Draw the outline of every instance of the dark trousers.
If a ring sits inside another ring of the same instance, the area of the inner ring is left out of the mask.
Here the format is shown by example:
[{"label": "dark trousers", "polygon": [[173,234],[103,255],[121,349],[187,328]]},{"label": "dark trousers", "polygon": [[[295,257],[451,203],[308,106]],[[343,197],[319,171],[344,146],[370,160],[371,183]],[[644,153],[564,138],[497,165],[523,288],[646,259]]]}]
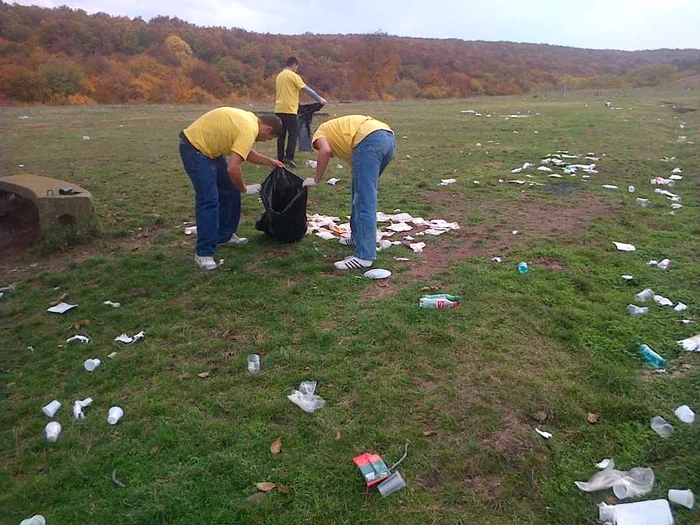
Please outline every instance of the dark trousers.
[{"label": "dark trousers", "polygon": [[[278,160],[282,161],[286,159],[293,161],[297,144],[298,134],[298,123],[296,114],[292,114],[276,113],[276,114],[281,120],[283,125],[283,129],[277,140],[277,156]],[[286,155],[285,152],[285,139],[287,135],[289,136],[286,148]]]}]

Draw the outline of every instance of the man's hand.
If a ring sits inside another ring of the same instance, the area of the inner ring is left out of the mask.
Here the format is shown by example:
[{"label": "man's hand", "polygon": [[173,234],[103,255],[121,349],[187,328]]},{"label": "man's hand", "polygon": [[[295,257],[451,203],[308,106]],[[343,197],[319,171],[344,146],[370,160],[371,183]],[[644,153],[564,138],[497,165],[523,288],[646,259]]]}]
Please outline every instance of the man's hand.
[{"label": "man's hand", "polygon": [[246,186],[246,190],[245,193],[249,195],[256,194],[260,192],[261,188],[261,184],[252,184]]},{"label": "man's hand", "polygon": [[274,168],[284,168],[285,166],[283,162],[276,159],[274,159],[270,158],[270,163],[269,165]]},{"label": "man's hand", "polygon": [[313,177],[309,177],[305,179],[304,180],[302,186],[303,187],[312,187],[317,185],[317,183]]}]

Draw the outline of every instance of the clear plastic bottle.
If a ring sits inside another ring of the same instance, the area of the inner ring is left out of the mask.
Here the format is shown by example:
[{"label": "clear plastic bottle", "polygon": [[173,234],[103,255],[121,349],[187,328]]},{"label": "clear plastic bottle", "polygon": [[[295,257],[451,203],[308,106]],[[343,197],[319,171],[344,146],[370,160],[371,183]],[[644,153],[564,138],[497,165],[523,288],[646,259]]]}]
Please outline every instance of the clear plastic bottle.
[{"label": "clear plastic bottle", "polygon": [[658,354],[646,344],[639,344],[637,348],[639,355],[649,364],[656,369],[663,368],[665,364],[666,360]]},{"label": "clear plastic bottle", "polygon": [[453,308],[459,305],[459,302],[455,301],[451,301],[445,298],[438,298],[422,297],[419,302],[420,307],[425,308]]}]

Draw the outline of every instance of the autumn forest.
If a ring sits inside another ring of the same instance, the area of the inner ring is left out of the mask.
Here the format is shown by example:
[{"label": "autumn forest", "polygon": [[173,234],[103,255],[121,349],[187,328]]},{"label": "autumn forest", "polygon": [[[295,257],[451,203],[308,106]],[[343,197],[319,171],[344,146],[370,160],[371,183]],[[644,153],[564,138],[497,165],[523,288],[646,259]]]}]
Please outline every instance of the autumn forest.
[{"label": "autumn forest", "polygon": [[241,29],[199,27],[176,18],[158,17],[148,21],[66,8],[49,9],[0,2],[0,104],[189,103],[234,103],[241,100],[273,99],[274,79],[288,56],[297,56],[301,63],[300,72],[308,84],[328,99],[353,100],[431,99],[533,93],[562,89],[615,88],[655,86],[700,74],[700,50],[603,51],[537,44],[411,38],[390,36],[380,32],[366,35],[278,35],[253,33]]}]

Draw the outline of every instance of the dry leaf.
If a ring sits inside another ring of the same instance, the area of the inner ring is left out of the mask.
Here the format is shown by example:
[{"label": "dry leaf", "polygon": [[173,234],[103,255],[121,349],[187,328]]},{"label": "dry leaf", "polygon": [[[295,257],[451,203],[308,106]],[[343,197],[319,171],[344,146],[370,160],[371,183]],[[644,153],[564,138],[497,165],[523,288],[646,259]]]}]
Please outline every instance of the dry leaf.
[{"label": "dry leaf", "polygon": [[537,419],[541,422],[544,422],[548,417],[547,413],[544,411],[538,411],[537,415]]},{"label": "dry leaf", "polygon": [[593,413],[588,413],[587,416],[587,421],[592,424],[598,423],[599,417],[597,414]]},{"label": "dry leaf", "polygon": [[424,430],[423,433],[424,436],[430,436],[437,435],[438,432],[435,430]]},{"label": "dry leaf", "polygon": [[277,488],[278,492],[285,494],[289,494],[291,492],[291,488],[288,486],[280,484]]},{"label": "dry leaf", "polygon": [[67,297],[68,293],[66,292],[64,292],[59,298],[52,303],[52,306],[59,304],[61,302]]},{"label": "dry leaf", "polygon": [[336,429],[335,434],[335,440],[340,440],[341,438],[341,433],[339,429]]},{"label": "dry leaf", "polygon": [[276,486],[276,484],[271,482],[260,482],[256,484],[256,486],[260,491],[265,492],[269,492],[273,490]]},{"label": "dry leaf", "polygon": [[388,285],[387,281],[384,278],[383,280],[379,280],[377,281],[377,285],[380,287],[387,287]]},{"label": "dry leaf", "polygon": [[156,453],[160,449],[160,445],[154,445],[151,450],[151,453]]},{"label": "dry leaf", "polygon": [[189,373],[186,372],[181,374],[178,377],[178,379],[182,381],[183,380],[188,378],[189,377]]},{"label": "dry leaf", "polygon": [[204,372],[197,374],[200,378],[205,378],[209,376],[210,374],[210,372],[208,371],[206,372]]},{"label": "dry leaf", "polygon": [[252,494],[245,499],[246,502],[258,503],[264,500],[267,495],[265,492],[257,492],[253,494]]},{"label": "dry leaf", "polygon": [[270,446],[270,450],[272,454],[276,455],[280,453],[281,452],[282,446],[281,438],[278,438],[274,440]]}]

